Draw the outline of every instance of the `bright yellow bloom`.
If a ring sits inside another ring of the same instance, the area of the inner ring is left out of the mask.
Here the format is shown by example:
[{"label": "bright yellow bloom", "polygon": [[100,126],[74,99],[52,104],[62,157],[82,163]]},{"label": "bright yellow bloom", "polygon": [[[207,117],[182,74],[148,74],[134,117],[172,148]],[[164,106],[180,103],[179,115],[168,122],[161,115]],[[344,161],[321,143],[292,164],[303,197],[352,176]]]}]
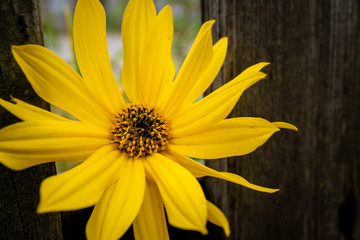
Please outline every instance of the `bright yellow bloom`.
[{"label": "bright yellow bloom", "polygon": [[79,0],[75,11],[74,22],[74,45],[81,76],[55,54],[43,47],[34,45],[14,46],[12,50],[15,58],[38,95],[48,102],[65,110],[75,116],[80,121],[69,120],[16,99],[11,102],[0,100],[0,104],[23,121],[3,128],[0,132],[0,161],[11,169],[20,170],[42,163],[54,161],[84,162],[71,170],[59,175],[50,177],[43,181],[40,191],[39,213],[80,209],[95,205],[86,229],[88,239],[118,239],[133,224],[135,239],[168,239],[164,209],[171,225],[179,228],[207,233],[206,226],[207,220],[222,227],[228,236],[230,232],[228,221],[221,211],[206,199],[196,177],[211,176],[227,180],[255,190],[272,193],[278,190],[255,186],[236,174],[215,171],[189,158],[213,159],[246,154],[255,150],[280,128],[297,129],[291,125],[283,122],[273,123],[263,119],[246,117],[225,119],[237,102],[243,91],[266,76],[261,70],[268,63],[259,63],[247,69],[230,82],[199,101],[194,102],[209,86],[221,68],[227,51],[227,38],[222,38],[213,46],[211,34],[212,20],[204,23],[188,55],[174,81],[175,69],[171,56],[173,29],[171,6],[167,6],[157,15],[153,2],[149,0],[130,0],[125,12],[122,25],[124,60],[122,76],[125,92],[131,103],[126,105],[116,86],[110,65],[106,40],[105,14],[99,0]]}]

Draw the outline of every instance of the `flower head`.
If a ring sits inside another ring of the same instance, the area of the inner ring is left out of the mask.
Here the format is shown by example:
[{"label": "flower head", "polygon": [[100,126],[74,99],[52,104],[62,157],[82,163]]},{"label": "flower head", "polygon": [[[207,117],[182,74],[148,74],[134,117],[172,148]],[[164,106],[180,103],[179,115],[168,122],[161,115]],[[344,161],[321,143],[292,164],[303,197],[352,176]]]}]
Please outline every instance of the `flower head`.
[{"label": "flower head", "polygon": [[246,154],[255,150],[280,128],[297,129],[292,125],[282,122],[272,123],[264,119],[246,117],[225,119],[237,102],[243,91],[266,76],[261,70],[268,63],[259,63],[247,69],[230,82],[200,100],[196,101],[212,82],[222,66],[227,51],[227,38],[223,38],[213,45],[211,30],[214,20],[203,24],[175,80],[175,69],[171,56],[173,29],[171,6],[166,6],[157,14],[152,0],[130,0],[124,14],[122,29],[124,60],[122,76],[125,91],[130,103],[126,103],[116,87],[110,64],[106,40],[105,15],[103,8],[98,0],[79,0],[75,11],[74,22],[74,48],[81,76],[55,54],[43,47],[34,45],[12,46],[13,55],[38,95],[48,102],[74,115],[79,121],[69,120],[16,99],[11,102],[0,100],[0,104],[23,121],[0,129],[0,161],[9,168],[19,170],[43,163],[54,161],[84,162],[67,172],[45,179],[41,185],[38,212],[65,211],[95,206],[86,228],[88,239],[119,239],[132,223],[136,239],[168,239],[165,211],[170,224],[179,228],[207,233],[206,226],[207,220],[224,228],[226,235],[230,233],[228,222],[221,210],[207,200],[196,177],[211,176],[227,180],[255,190],[272,193],[278,190],[253,185],[238,175],[213,170],[189,158],[212,159]]}]

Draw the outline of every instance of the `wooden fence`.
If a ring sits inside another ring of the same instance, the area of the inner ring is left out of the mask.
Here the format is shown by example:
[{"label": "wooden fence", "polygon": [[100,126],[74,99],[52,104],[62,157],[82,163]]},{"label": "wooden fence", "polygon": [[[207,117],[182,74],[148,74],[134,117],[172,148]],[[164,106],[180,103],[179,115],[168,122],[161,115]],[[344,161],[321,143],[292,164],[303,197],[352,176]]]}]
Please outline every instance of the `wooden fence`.
[{"label": "wooden fence", "polygon": [[[264,186],[280,188],[280,192],[273,194],[260,193],[224,181],[205,178],[201,182],[208,198],[225,211],[230,222],[232,234],[229,239],[279,240],[284,239],[360,239],[360,145],[358,128],[360,115],[360,3],[356,0],[299,0],[295,1],[281,0],[201,0],[203,20],[216,19],[214,30],[214,41],[226,35],[229,39],[228,55],[220,75],[211,87],[209,92],[230,80],[247,67],[261,61],[268,61],[272,64],[264,70],[269,76],[246,92],[230,116],[247,116],[262,117],[272,121],[285,121],[295,124],[299,129],[298,133],[285,130],[276,134],[263,146],[253,153],[242,157],[207,161],[208,165],[216,169],[240,174],[252,182]],[[59,213],[36,215],[35,211],[38,201],[38,191],[41,180],[54,173],[54,164],[48,164],[15,173],[0,165],[0,239],[63,239],[70,239],[69,236],[83,236],[83,228],[90,210],[63,214],[63,235]],[[9,99],[9,93],[30,103],[40,106],[47,107],[35,94],[10,54],[10,45],[30,43],[43,44],[38,5],[37,0],[13,0],[2,2],[0,6],[0,98]],[[210,235],[203,237],[199,234],[170,228],[171,239],[227,239],[220,228],[209,225]],[[18,120],[0,108],[1,128]],[[123,238],[132,239],[131,231]],[[73,228],[75,222],[81,227]]]}]

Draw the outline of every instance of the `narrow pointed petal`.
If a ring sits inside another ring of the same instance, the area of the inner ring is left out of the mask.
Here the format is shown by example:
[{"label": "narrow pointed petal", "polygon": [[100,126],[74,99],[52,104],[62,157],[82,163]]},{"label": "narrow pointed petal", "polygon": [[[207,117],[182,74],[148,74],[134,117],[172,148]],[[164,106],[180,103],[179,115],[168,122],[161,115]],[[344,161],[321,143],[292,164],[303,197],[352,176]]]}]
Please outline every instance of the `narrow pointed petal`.
[{"label": "narrow pointed petal", "polygon": [[119,177],[116,183],[109,187],[105,192],[100,202],[96,204],[86,228],[86,235],[89,240],[95,239],[102,240],[115,240],[121,237],[131,225],[138,213],[142,204],[145,190],[145,174],[142,160],[138,159],[135,160],[131,159],[126,159],[121,167],[121,171],[119,173]]},{"label": "narrow pointed petal", "polygon": [[50,152],[50,153],[30,153],[24,152],[4,152],[0,151],[0,163],[13,170],[21,170],[37,165],[44,163],[59,161],[72,162],[79,162],[83,161],[93,152],[95,147],[92,146],[87,148],[77,150],[71,149],[71,151],[66,150],[59,152],[55,154]]},{"label": "narrow pointed petal", "polygon": [[226,236],[229,237],[230,233],[230,230],[229,223],[226,217],[222,211],[216,206],[209,201],[207,201],[208,215],[208,220],[212,223],[223,228]]},{"label": "narrow pointed petal", "polygon": [[117,182],[115,182],[106,189],[103,194],[100,200],[95,206],[88,222],[87,221],[86,230],[86,236],[88,240],[98,240],[102,239],[101,233],[101,229],[108,209],[109,204],[112,199]]},{"label": "narrow pointed petal", "polygon": [[135,239],[146,240],[168,240],[169,238],[166,220],[165,216],[164,207],[159,191],[155,183],[151,181],[147,180],[146,185],[144,198],[142,206],[137,216],[134,221],[133,226]]},{"label": "narrow pointed petal", "polygon": [[31,121],[19,122],[5,127],[0,130],[0,142],[10,141],[14,141],[26,139],[36,139],[47,138],[78,137],[101,138],[107,139],[111,137],[111,134],[107,131],[103,129],[95,127],[96,126],[87,125],[77,121],[57,121],[49,120],[47,121]]},{"label": "narrow pointed petal", "polygon": [[154,180],[158,187],[165,206],[169,222],[172,225],[179,228],[198,231],[204,234],[207,234],[206,226],[207,212],[205,196],[200,185],[191,173],[178,164],[160,154],[154,154],[156,155],[149,156],[144,163],[147,175],[150,175]]},{"label": "narrow pointed petal", "polygon": [[295,126],[289,123],[283,122],[272,122],[273,125],[279,128],[281,128],[293,130],[298,131],[298,128]]},{"label": "narrow pointed petal", "polygon": [[127,96],[131,102],[136,102],[139,98],[140,89],[141,87],[139,73],[141,71],[140,66],[143,51],[146,44],[146,38],[152,25],[152,23],[156,16],[156,10],[152,0],[130,0],[125,10],[122,23],[123,58],[122,79],[125,91]]},{"label": "narrow pointed petal", "polygon": [[37,94],[46,101],[70,113],[80,120],[89,123],[101,126],[107,126],[112,119],[112,113],[104,109],[96,102],[88,91],[82,78],[65,62],[51,51],[41,46],[33,45],[26,45],[22,46],[12,46],[12,51],[15,59],[21,68]]},{"label": "narrow pointed petal", "polygon": [[211,159],[235,156],[248,154],[266,142],[275,132],[279,131],[279,129],[265,119],[245,117],[226,119],[199,133],[197,133],[183,137],[176,137],[171,139],[168,148],[187,156],[204,159]]},{"label": "narrow pointed petal", "polygon": [[72,121],[61,121],[32,121],[20,122],[6,127],[0,130],[0,159],[1,163],[14,170],[21,170],[42,163],[56,161],[67,161],[76,162],[85,160],[94,150],[100,147],[111,143],[108,132],[102,129],[87,125],[80,122]]},{"label": "narrow pointed petal", "polygon": [[4,107],[7,110],[20,119],[24,121],[27,120],[33,121],[40,120],[52,120],[67,121],[71,121],[67,119],[53,113],[32,105],[15,98],[12,98],[10,102],[0,99],[0,106]]},{"label": "narrow pointed petal", "polygon": [[68,171],[59,175],[54,176],[47,178],[42,182],[40,190],[40,202],[38,208],[38,213],[42,213],[54,211],[66,211],[79,209],[91,206],[98,202],[107,187],[116,181],[121,163],[119,160],[120,153],[114,146],[108,145],[97,150],[83,163]]},{"label": "narrow pointed petal", "polygon": [[210,168],[191,159],[175,152],[172,152],[173,156],[178,160],[181,165],[189,171],[195,176],[197,177],[208,176],[214,177],[226,180],[237,184],[242,185],[248,188],[262,192],[273,193],[279,191],[279,189],[274,189],[258,186],[254,184],[250,183],[245,179],[238,175],[232,173],[224,172],[219,172]]},{"label": "narrow pointed petal", "polygon": [[198,81],[194,82],[194,86],[190,88],[189,94],[183,100],[183,101],[182,105],[185,106],[190,104],[194,102],[198,99],[211,84],[214,80],[215,78],[218,74],[222,66],[226,56],[227,50],[228,41],[226,37],[222,38],[214,45],[213,50],[213,57],[211,62]]},{"label": "narrow pointed petal", "polygon": [[253,70],[246,70],[237,77],[228,83],[213,92],[204,98],[196,102],[189,107],[179,112],[172,121],[171,126],[171,136],[177,137],[190,135],[208,128],[227,117],[244,91],[259,80],[265,78],[266,74],[258,71],[259,67],[263,67],[267,65],[267,63],[260,63],[250,68]]},{"label": "narrow pointed petal", "polygon": [[171,7],[168,5],[162,9],[158,16],[155,18],[147,36],[140,64],[139,78],[140,85],[139,89],[141,92],[140,100],[145,102],[150,105],[155,105],[159,99],[163,97],[170,89],[175,73],[175,66],[171,57],[171,47],[173,36],[173,24]]},{"label": "narrow pointed petal", "polygon": [[211,29],[215,21],[213,20],[207,22],[203,24],[200,30],[198,35],[195,40],[193,45],[190,50],[178,74],[175,79],[174,84],[172,91],[169,91],[168,95],[163,99],[161,109],[168,117],[173,113],[177,111],[193,86],[204,73],[211,62],[213,55],[213,46]]},{"label": "narrow pointed petal", "polygon": [[84,82],[93,95],[111,112],[117,112],[125,103],[116,85],[110,62],[106,34],[106,21],[105,12],[99,0],[79,0],[76,6],[74,18],[73,32],[74,42],[74,48],[77,61],[81,74],[84,79]]}]

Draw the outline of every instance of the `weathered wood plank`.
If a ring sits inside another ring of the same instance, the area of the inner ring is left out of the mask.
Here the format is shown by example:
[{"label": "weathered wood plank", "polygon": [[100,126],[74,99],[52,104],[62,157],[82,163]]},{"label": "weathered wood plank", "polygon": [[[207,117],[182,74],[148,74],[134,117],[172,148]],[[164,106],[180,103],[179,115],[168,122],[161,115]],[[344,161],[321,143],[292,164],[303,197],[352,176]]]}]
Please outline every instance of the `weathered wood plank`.
[{"label": "weathered wood plank", "polygon": [[[56,173],[54,163],[42,165],[18,172],[12,171],[1,165],[0,170],[0,239],[62,239],[60,216],[58,213],[45,214],[40,215],[36,214],[36,209],[39,199],[39,187],[42,180],[48,176]],[[43,45],[43,38],[40,21],[38,0],[6,0],[0,2],[0,93],[0,97],[6,100],[10,100],[10,94],[29,103],[46,108],[49,106],[36,95],[20,69],[13,58],[10,49],[11,45],[19,45],[29,43]],[[0,127],[3,127],[19,120],[2,108],[0,110],[1,121]]]},{"label": "weathered wood plank", "polygon": [[[273,63],[264,70],[269,74],[267,79],[248,90],[241,99],[231,116],[250,116],[263,117],[272,121],[287,121],[299,127],[299,134],[286,131],[276,134],[262,148],[247,156],[220,161],[208,162],[210,166],[222,170],[239,173],[250,181],[260,185],[280,188],[280,192],[273,195],[255,192],[241,187],[216,181],[217,186],[207,185],[207,194],[217,205],[221,205],[229,218],[232,232],[230,239],[360,239],[360,174],[359,152],[360,146],[358,124],[360,113],[360,6],[358,0],[318,0],[279,1],[271,0],[239,1],[202,0],[203,20],[216,19],[214,39],[224,36],[229,36],[229,49],[226,61],[221,74],[210,90],[228,81],[245,68],[260,61],[268,61]],[[218,239],[225,239],[218,228]]]}]

